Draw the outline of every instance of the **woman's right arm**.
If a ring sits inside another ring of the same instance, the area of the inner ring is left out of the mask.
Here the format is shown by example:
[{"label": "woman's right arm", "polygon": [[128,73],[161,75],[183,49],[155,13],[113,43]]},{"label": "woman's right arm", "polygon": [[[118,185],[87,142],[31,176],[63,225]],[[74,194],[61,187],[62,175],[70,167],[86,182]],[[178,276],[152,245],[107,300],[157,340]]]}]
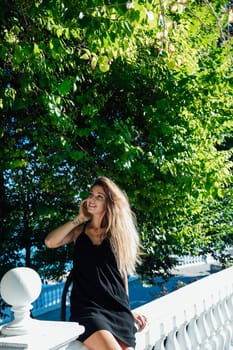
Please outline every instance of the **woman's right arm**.
[{"label": "woman's right arm", "polygon": [[[76,222],[76,220],[65,223],[52,231],[46,236],[45,241],[45,245],[49,248],[57,248],[66,244],[73,242],[75,237],[77,233],[77,229],[79,224],[75,225],[74,222]],[[81,220],[80,223],[81,225]]]},{"label": "woman's right arm", "polygon": [[83,201],[80,206],[79,213],[73,220],[66,223],[60,226],[52,231],[46,236],[45,241],[45,245],[49,248],[57,248],[64,245],[75,241],[76,237],[77,238],[81,231],[82,224],[90,219],[90,216],[87,211],[86,206],[86,201]]}]

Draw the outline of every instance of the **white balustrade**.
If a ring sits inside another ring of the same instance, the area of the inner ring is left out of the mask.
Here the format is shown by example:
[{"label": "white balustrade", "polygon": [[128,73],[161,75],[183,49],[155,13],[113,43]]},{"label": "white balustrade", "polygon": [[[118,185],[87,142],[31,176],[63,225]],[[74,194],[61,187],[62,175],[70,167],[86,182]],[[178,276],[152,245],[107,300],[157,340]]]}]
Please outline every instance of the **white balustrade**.
[{"label": "white balustrade", "polygon": [[[66,282],[59,282],[61,283],[50,284],[46,284],[42,285],[42,287],[41,292],[39,296],[32,304],[32,313],[35,318],[44,314],[51,311],[57,310],[61,308],[61,304],[62,294],[65,283]],[[12,320],[12,314],[9,307],[6,307],[4,311],[5,315],[3,321],[2,319],[2,324],[8,322]],[[69,292],[67,295],[67,307],[69,304]]]},{"label": "white balustrade", "polygon": [[84,327],[74,322],[63,322],[41,321],[30,318],[30,311],[32,307],[31,303],[37,298],[41,290],[41,281],[39,275],[32,269],[24,267],[9,270],[3,277],[0,284],[0,288],[1,296],[5,302],[12,306],[12,310],[14,314],[14,319],[10,322],[0,328],[0,349],[5,350],[27,349],[32,350],[82,350],[86,349],[77,339],[80,334],[84,331]]},{"label": "white balustrade", "polygon": [[[37,317],[42,315],[48,312],[56,310],[61,308],[61,304],[62,294],[65,282],[59,282],[61,283],[47,284],[43,284],[41,292],[39,296],[33,303],[33,317]],[[185,255],[187,256],[175,257],[177,258],[179,268],[184,267],[191,264],[203,264],[207,260],[207,256],[197,256]],[[4,319],[0,320],[0,324],[6,323],[11,321],[12,317],[9,307],[4,310],[5,315]],[[135,288],[133,284],[137,278],[135,277],[129,279],[129,289],[133,288]],[[66,304],[69,307],[69,293],[67,293]],[[213,260],[210,261],[213,262]]]},{"label": "white balustrade", "polygon": [[32,307],[31,303],[38,297],[41,291],[41,281],[39,275],[33,270],[29,268],[25,267],[15,268],[7,272],[3,277],[1,281],[0,288],[1,295],[4,301],[8,304],[12,306],[12,310],[14,313],[14,320],[7,324],[6,326],[2,327],[1,333],[5,335],[14,335],[27,334],[33,323],[33,321],[30,315],[30,311]]},{"label": "white balustrade", "polygon": [[203,255],[199,255],[195,256],[191,255],[185,255],[183,256],[174,256],[174,257],[177,261],[177,265],[182,266],[182,265],[184,266],[194,264],[200,264],[204,263],[208,260],[213,261],[213,259],[211,257]]},{"label": "white balustrade", "polygon": [[[61,283],[51,284],[44,284],[42,287],[42,291],[39,297],[33,304],[33,316],[36,317],[50,311],[56,310],[61,307],[61,305],[62,293],[64,288],[65,282],[59,282]],[[69,300],[69,295],[67,295],[67,305]]]},{"label": "white balustrade", "polygon": [[[145,330],[136,334],[136,350],[180,350],[233,350],[233,267],[232,267],[201,279],[133,310],[147,315],[149,322]],[[76,340],[79,334],[83,331],[81,326],[72,322],[64,322],[30,320],[28,324],[28,314],[26,320],[27,334],[11,337],[12,332],[4,332],[11,324],[5,325],[0,336],[0,349],[25,349],[22,344],[27,345],[29,350],[47,350],[54,349],[56,340],[56,349],[77,350],[85,349],[81,343]],[[31,283],[27,283],[26,293],[30,297],[29,304],[35,296],[30,290]],[[18,298],[11,296],[11,303]],[[15,293],[18,294],[19,288],[15,286]],[[35,347],[42,343],[44,347]],[[7,298],[8,292],[2,294]],[[61,333],[58,329],[62,329]]]},{"label": "white balustrade", "polygon": [[147,304],[135,309],[138,313],[146,314],[149,320],[149,324],[143,332],[137,334],[137,343],[136,350],[150,350],[154,345],[154,350],[229,350],[233,349],[233,267],[231,267],[192,283],[169,294]]}]

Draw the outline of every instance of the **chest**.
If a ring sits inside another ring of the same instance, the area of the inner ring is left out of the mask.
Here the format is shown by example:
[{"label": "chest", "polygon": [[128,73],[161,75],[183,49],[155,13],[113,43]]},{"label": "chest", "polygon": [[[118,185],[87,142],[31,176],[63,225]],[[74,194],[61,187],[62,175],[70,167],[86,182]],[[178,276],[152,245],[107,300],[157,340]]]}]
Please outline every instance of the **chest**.
[{"label": "chest", "polygon": [[90,237],[83,233],[78,238],[75,245],[73,258],[75,264],[80,268],[84,266],[94,267],[106,266],[114,268],[118,267],[117,266],[115,256],[108,238],[104,239],[101,244],[94,244]]}]

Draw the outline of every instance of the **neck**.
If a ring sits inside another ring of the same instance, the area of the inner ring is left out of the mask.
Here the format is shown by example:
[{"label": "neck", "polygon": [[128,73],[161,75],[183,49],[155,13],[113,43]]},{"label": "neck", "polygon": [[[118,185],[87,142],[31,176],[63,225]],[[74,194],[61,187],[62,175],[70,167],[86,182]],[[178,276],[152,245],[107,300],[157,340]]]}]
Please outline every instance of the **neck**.
[{"label": "neck", "polygon": [[88,224],[88,226],[91,232],[96,236],[105,236],[106,234],[106,227],[104,227],[100,224],[102,224],[102,218],[98,220],[98,218],[95,218],[95,221],[93,218]]},{"label": "neck", "polygon": [[94,229],[100,229],[102,228],[102,224],[101,226],[103,218],[102,216],[100,217],[93,217],[91,221],[90,222],[90,226]]},{"label": "neck", "polygon": [[89,224],[89,228],[91,229],[96,233],[100,233],[103,229],[101,226],[101,222],[95,222],[91,221]]}]

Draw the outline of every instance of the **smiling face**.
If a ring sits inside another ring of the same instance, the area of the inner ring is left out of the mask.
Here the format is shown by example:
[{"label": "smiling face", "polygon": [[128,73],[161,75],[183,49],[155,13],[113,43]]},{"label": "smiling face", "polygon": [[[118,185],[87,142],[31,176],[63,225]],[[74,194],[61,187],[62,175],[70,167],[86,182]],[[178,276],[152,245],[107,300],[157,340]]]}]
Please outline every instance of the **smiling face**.
[{"label": "smiling face", "polygon": [[106,210],[106,196],[104,191],[102,187],[98,185],[97,185],[93,187],[92,188],[89,195],[87,199],[87,209],[89,213],[94,214],[104,214]]}]

